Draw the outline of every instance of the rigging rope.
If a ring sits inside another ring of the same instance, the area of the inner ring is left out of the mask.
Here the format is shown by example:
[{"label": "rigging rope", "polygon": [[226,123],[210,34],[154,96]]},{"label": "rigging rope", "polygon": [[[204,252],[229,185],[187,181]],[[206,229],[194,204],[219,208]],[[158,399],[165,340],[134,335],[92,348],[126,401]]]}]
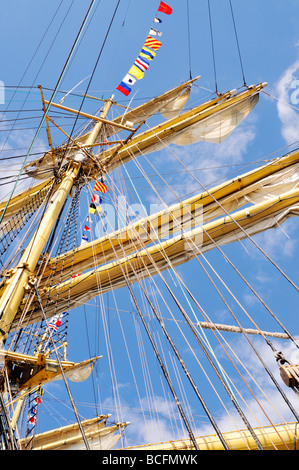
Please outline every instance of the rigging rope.
[{"label": "rigging rope", "polygon": [[48,104],[40,123],[31,143],[23,163],[16,181],[12,190],[9,198],[3,211],[0,220],[0,224],[2,221],[5,213],[15,191],[17,184],[22,173],[28,158],[29,158],[32,149],[50,109],[52,103],[56,95],[58,89],[62,81],[72,57],[79,41],[88,19],[91,11],[94,5],[95,0],[92,0],[89,6],[73,45],[62,70]]},{"label": "rigging rope", "polygon": [[[169,286],[166,282],[159,269],[156,267],[157,271],[161,277],[168,290],[172,296],[182,313],[188,324],[191,328],[203,350],[208,358],[216,373],[220,379],[226,390],[229,394],[231,399],[237,408],[238,411],[252,435],[259,449],[262,450],[262,446],[250,425],[245,416],[241,411],[239,406],[231,393],[225,385],[206,350],[203,345],[203,343],[199,340],[198,335],[190,321],[187,314],[179,302]],[[164,324],[157,315],[154,308],[154,312],[165,334],[182,366],[184,371],[186,375],[193,387],[198,397],[217,434],[225,449],[228,449],[227,445],[218,427],[201,396],[200,395],[196,386],[186,367],[179,354],[175,346],[165,328]],[[132,268],[135,273],[138,282],[152,309],[153,309],[153,305],[142,285],[138,278],[136,271]],[[129,283],[125,277],[127,283],[129,286]],[[153,263],[155,265],[154,260]]]},{"label": "rigging rope", "polygon": [[[63,379],[74,411],[78,424],[85,446],[87,450],[90,450],[89,444],[86,438],[82,424],[78,414],[78,412],[74,401],[68,384],[62,364],[56,347],[55,342],[51,339],[52,345],[56,355],[56,359],[59,365],[61,373]],[[35,289],[36,296],[42,311],[44,321],[45,321],[46,325],[49,325],[48,324],[45,312],[43,307],[42,302],[39,292],[35,284],[34,290]]]},{"label": "rigging rope", "polygon": [[[250,240],[258,249],[276,268],[297,291],[299,291],[298,287],[277,264],[258,244],[247,232],[234,218],[225,208],[211,193],[203,183],[201,183],[198,179],[175,154],[169,147],[165,145],[165,146],[171,154],[183,167],[195,180],[201,187],[214,201],[224,212],[239,228]],[[289,336],[297,347],[299,348],[299,345],[293,337],[285,328],[274,315],[269,308],[267,308],[265,303],[263,303],[262,299],[250,285],[243,275],[242,278],[251,289],[252,291],[268,310],[284,330]],[[209,238],[212,242],[220,251],[230,263],[236,271],[236,267],[233,264],[223,252],[219,246],[205,230],[204,232]],[[139,148],[139,151],[151,166],[157,171],[156,169],[142,152]],[[162,139],[156,135],[156,136],[161,143],[163,143]],[[178,198],[182,204],[184,202],[179,198]],[[190,214],[193,218],[195,217],[191,214]],[[237,269],[238,274],[240,274],[238,270]]]},{"label": "rigging rope", "polygon": [[246,82],[243,64],[239,42],[238,34],[236,26],[235,17],[232,4],[232,0],[229,0],[231,13],[234,27],[235,35],[237,46],[239,57],[240,63],[243,79],[243,85],[247,87]]},{"label": "rigging rope", "polygon": [[192,74],[191,55],[191,46],[190,27],[190,23],[189,4],[189,0],[187,0],[187,26],[188,42],[188,46],[189,64],[189,73],[190,81],[192,78]]},{"label": "rigging rope", "polygon": [[[260,355],[259,357],[267,372],[270,376],[273,382],[274,383],[292,412],[298,420],[298,415],[290,402],[281,388],[273,375],[269,369],[262,360]],[[269,312],[276,320],[284,330],[289,337],[297,345],[296,341],[293,337],[281,323],[265,303],[250,285],[246,279],[242,275],[241,277],[246,283],[257,296],[262,303]],[[205,232],[209,237],[214,244],[220,251],[224,256],[227,261],[233,266],[237,273],[240,273],[237,269],[233,264],[223,252],[219,246],[217,242],[215,242],[209,234],[205,230]],[[197,246],[195,244],[195,247],[206,261],[207,262],[206,258]],[[267,343],[273,349],[272,343],[264,337]],[[193,219],[195,217],[189,212],[188,207],[187,209],[190,214]],[[224,285],[225,285],[222,280],[217,273],[216,273]],[[247,338],[250,343],[251,343],[248,337]],[[197,254],[196,256],[197,260],[198,258]],[[146,158],[145,155],[142,156]],[[136,163],[137,167],[139,165]],[[155,193],[159,196],[157,192]],[[178,225],[179,227],[179,223],[177,221]],[[235,319],[237,322],[236,318]]]},{"label": "rigging rope", "polygon": [[159,352],[156,344],[149,329],[136,297],[129,283],[123,270],[124,277],[126,281],[128,289],[129,289],[131,297],[134,302],[140,318],[147,334],[150,342],[152,346],[157,359],[162,371],[170,389],[182,419],[184,423],[195,449],[198,449],[197,443],[188,421],[188,420],[182,407],[179,399],[172,384],[170,377],[164,364],[161,356]]},{"label": "rigging rope", "polygon": [[212,49],[213,65],[214,70],[215,86],[215,92],[218,94],[217,74],[216,68],[215,51],[214,43],[213,30],[211,13],[210,0],[208,0],[209,21],[210,27],[211,45]]},{"label": "rigging rope", "polygon": [[[104,48],[105,46],[118,9],[119,8],[120,0],[118,0],[118,2],[115,8],[111,19],[104,39],[97,58],[93,69],[91,74],[82,100],[75,119],[72,130],[70,134],[70,137],[72,137],[75,130],[75,127],[81,110],[85,101],[87,95],[99,62]],[[68,142],[64,151],[66,155],[66,153],[71,142],[71,139],[68,139]]]},{"label": "rigging rope", "polygon": [[[146,332],[160,366],[166,380],[170,389],[180,414],[185,425],[191,440],[195,448],[195,449],[199,450],[197,443],[192,430],[190,426],[187,418],[182,407],[179,399],[172,384],[170,377],[164,364],[156,344],[153,338],[149,328],[140,307],[136,297],[122,267],[121,267],[124,277],[132,299],[137,309],[138,313]],[[203,404],[205,406],[204,401]]]}]

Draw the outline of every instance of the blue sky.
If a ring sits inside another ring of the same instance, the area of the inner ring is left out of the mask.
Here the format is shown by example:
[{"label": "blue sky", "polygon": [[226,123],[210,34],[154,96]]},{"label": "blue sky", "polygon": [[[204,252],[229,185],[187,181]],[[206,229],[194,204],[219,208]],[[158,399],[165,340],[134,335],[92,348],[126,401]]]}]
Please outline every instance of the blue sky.
[{"label": "blue sky", "polygon": [[[247,85],[267,81],[266,95],[262,93],[259,105],[224,144],[195,144],[189,148],[173,148],[176,154],[204,185],[211,186],[247,168],[246,164],[280,156],[298,146],[298,112],[290,106],[298,107],[295,82],[299,79],[299,38],[298,29],[299,1],[263,0],[238,0],[233,3],[240,47]],[[177,434],[166,417],[169,407],[169,397],[161,380],[158,368],[145,339],[143,344],[141,324],[131,312],[136,310],[127,292],[119,291],[83,308],[76,309],[70,323],[69,360],[84,360],[90,353],[104,354],[98,370],[98,379],[74,386],[72,391],[80,404],[80,413],[89,418],[94,411],[88,409],[94,392],[99,387],[103,410],[113,413],[113,419],[132,421],[128,444],[170,438]],[[8,111],[18,109],[22,106],[37,117],[36,124],[41,115],[39,91],[35,89],[28,95],[23,88],[14,94],[13,85],[54,87],[90,1],[14,1],[2,5],[0,19],[1,55],[0,80],[5,84],[5,104],[0,105],[3,120],[17,114]],[[161,15],[162,46],[146,75],[134,88],[136,105],[169,89],[189,78],[191,56],[191,74],[203,76],[192,90],[190,105],[211,96],[215,89],[208,9],[206,0],[189,0],[190,52],[188,41],[187,1],[169,0],[174,12],[171,16]],[[129,100],[115,89],[136,58],[152,24],[159,1],[122,0],[88,93],[101,98],[109,98],[113,92],[118,103],[128,104]],[[225,251],[293,333],[298,335],[296,293],[266,259],[247,241],[226,247]],[[117,1],[103,0],[96,4],[86,31],[60,87],[66,93],[84,79],[76,89],[77,94],[84,91],[98,55]],[[243,81],[228,0],[211,0],[211,7],[218,90],[222,92],[240,87]],[[298,280],[297,264],[298,242],[296,238],[297,220],[290,219],[283,227],[284,231],[268,232],[257,237],[258,242],[294,280]],[[196,261],[192,261],[178,270],[215,321],[232,323]],[[246,307],[263,326],[275,331],[278,327],[267,316],[258,302],[217,252],[213,250],[208,257]],[[189,175],[182,173],[182,167],[167,150],[151,155],[151,161],[180,197],[200,191],[200,185]],[[9,122],[1,124],[2,157],[26,151],[34,134],[33,126],[8,133]],[[133,162],[126,167],[146,208],[155,201],[155,195],[149,192]],[[202,376],[207,401],[224,428],[228,425],[223,411]],[[206,430],[207,421],[196,400],[189,402],[195,420],[194,427],[200,434]],[[249,368],[261,370],[251,352],[237,339],[232,343]],[[44,428],[57,426],[55,404],[45,398],[47,410],[43,410]],[[154,179],[164,200],[169,203],[175,199],[160,179]],[[58,393],[66,401],[61,382],[48,387],[49,395]],[[36,150],[47,149],[46,135],[43,129],[35,146]],[[276,365],[261,340],[256,341],[276,373]],[[81,104],[79,96],[69,96],[64,104],[74,108]],[[86,100],[84,110],[95,113],[98,103]],[[149,411],[149,401],[156,404],[160,420],[159,427],[155,422],[155,411]],[[142,404],[146,415],[151,415],[148,430],[142,424]],[[109,368],[117,375],[116,391],[111,393],[113,382],[109,377]],[[129,361],[137,355],[141,357],[132,372]],[[231,367],[220,349],[220,356],[228,371]],[[188,309],[185,297],[177,286],[177,294]],[[288,412],[278,400],[283,416],[290,420]],[[139,399],[134,384],[135,378],[140,379]],[[59,133],[53,132],[55,144],[62,142]],[[117,393],[121,407],[120,414],[116,416]],[[115,181],[127,175],[119,171],[114,175]],[[44,39],[40,42],[56,10],[56,14]],[[151,285],[152,293],[159,298],[158,287]],[[152,390],[148,375],[156,375]],[[269,382],[262,376],[264,390],[268,390]],[[87,315],[88,333],[82,331]],[[153,171],[140,159],[149,175]],[[189,356],[187,345],[181,341],[181,346]],[[157,341],[163,342],[159,332],[155,331]],[[0,194],[5,195],[9,188],[2,188]],[[172,361],[165,351],[167,364]],[[256,405],[248,398],[257,414]],[[135,188],[129,186],[127,195]],[[1,165],[3,172],[8,166]],[[155,371],[150,374],[146,367]]]}]

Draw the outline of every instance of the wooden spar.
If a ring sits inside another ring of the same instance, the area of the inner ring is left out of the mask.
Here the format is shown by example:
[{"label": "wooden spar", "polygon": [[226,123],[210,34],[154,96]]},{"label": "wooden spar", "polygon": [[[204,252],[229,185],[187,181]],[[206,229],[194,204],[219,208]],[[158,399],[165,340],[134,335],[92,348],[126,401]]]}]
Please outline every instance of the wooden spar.
[{"label": "wooden spar", "polygon": [[[92,120],[98,121],[102,123],[108,124],[114,127],[118,127],[118,128],[132,132],[133,128],[131,127],[125,126],[119,123],[113,122],[105,119],[101,117],[96,116],[86,113],[55,103],[51,103],[51,106],[70,112],[76,114],[78,114]],[[49,104],[49,101],[45,100],[43,101],[47,104]]]},{"label": "wooden spar", "polygon": [[[294,450],[298,448],[299,440],[299,426],[295,423],[286,423],[273,426],[267,426],[254,428],[255,433],[262,445],[264,450]],[[223,435],[230,450],[257,450],[257,446],[248,430],[241,430],[233,432],[224,432]],[[121,449],[130,451],[143,450],[150,452],[156,452],[160,450],[169,451],[173,451],[192,450],[189,439],[179,440],[150,444],[143,446],[130,447]],[[223,446],[220,441],[218,435],[209,435],[196,438],[199,450],[223,450]]]},{"label": "wooden spar", "polygon": [[289,335],[282,333],[263,331],[247,328],[243,328],[232,325],[217,324],[210,322],[199,322],[198,321],[197,326],[204,329],[216,330],[221,331],[237,333],[242,334],[244,331],[246,334],[253,335],[261,335],[265,336],[278,338],[283,339],[289,339]]},{"label": "wooden spar", "polygon": [[[47,113],[45,117],[46,121],[46,130],[47,134],[48,142],[51,148],[51,149],[53,153],[54,148],[53,147],[52,139],[49,124],[49,117]],[[44,113],[46,113],[46,109],[43,94],[42,87],[43,86],[39,85],[41,96],[43,104],[43,109]],[[53,162],[55,165],[55,160],[53,155],[52,154]]]},{"label": "wooden spar", "polygon": [[[100,117],[102,120],[97,123],[93,128],[90,133],[86,141],[86,145],[91,144],[91,145],[96,141],[100,131],[104,123],[105,119],[104,119],[107,115],[113,102],[114,96],[113,94],[111,97],[106,103]],[[128,130],[132,131],[133,130],[128,128]]]},{"label": "wooden spar", "polygon": [[[43,385],[52,380],[60,380],[62,376],[60,365],[66,376],[70,377],[84,367],[87,371],[87,375],[82,377],[83,381],[90,373],[88,369],[92,368],[95,362],[103,356],[98,356],[76,363],[68,361],[61,361],[49,359],[47,355],[43,353],[33,356],[10,351],[0,350],[2,356],[7,368],[7,376],[9,380],[17,380],[19,388],[19,390],[6,405],[10,406],[17,402],[17,407],[14,414],[14,420],[17,421],[19,409],[17,410],[19,402],[24,400],[31,391]],[[3,386],[3,378],[0,385]],[[19,373],[22,367],[22,374]]]}]

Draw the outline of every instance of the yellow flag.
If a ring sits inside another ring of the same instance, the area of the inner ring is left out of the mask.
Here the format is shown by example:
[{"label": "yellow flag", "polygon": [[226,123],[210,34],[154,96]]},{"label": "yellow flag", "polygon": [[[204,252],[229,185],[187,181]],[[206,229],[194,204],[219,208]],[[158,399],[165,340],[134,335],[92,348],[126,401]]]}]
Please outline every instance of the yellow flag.
[{"label": "yellow flag", "polygon": [[91,203],[89,207],[89,213],[94,214],[96,210],[96,208],[95,204]]},{"label": "yellow flag", "polygon": [[148,60],[153,60],[156,55],[156,53],[151,49],[145,46],[144,46],[141,51],[140,56],[146,58]]},{"label": "yellow flag", "polygon": [[134,77],[139,80],[143,78],[144,76],[144,72],[139,69],[139,68],[134,65],[133,65],[129,71],[128,73]]}]

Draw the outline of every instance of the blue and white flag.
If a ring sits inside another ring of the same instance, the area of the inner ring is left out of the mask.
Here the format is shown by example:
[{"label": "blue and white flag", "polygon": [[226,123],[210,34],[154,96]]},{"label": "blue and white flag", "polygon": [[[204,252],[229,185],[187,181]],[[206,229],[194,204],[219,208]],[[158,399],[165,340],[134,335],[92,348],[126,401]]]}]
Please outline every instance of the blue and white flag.
[{"label": "blue and white flag", "polygon": [[123,79],[123,81],[126,85],[131,86],[133,86],[136,82],[138,80],[131,75],[130,74],[126,74],[126,75]]},{"label": "blue and white flag", "polygon": [[81,245],[82,245],[88,242],[88,237],[84,234],[83,233],[81,241]]}]

